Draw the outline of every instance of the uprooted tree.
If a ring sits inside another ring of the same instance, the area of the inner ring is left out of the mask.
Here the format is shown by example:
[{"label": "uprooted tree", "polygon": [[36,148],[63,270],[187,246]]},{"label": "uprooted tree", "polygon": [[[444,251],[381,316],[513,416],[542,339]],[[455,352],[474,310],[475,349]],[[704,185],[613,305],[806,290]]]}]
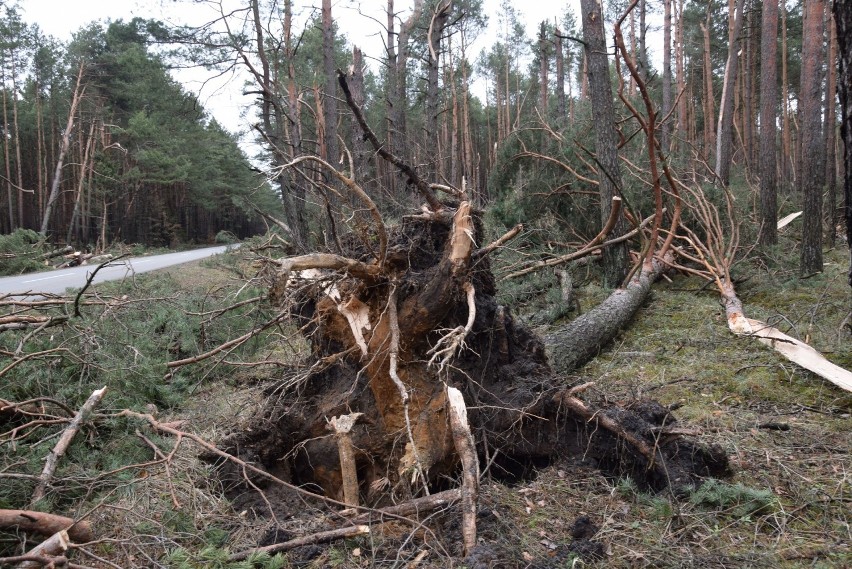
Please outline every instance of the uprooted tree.
[{"label": "uprooted tree", "polygon": [[[542,341],[512,317],[509,308],[498,304],[488,256],[505,238],[484,246],[482,223],[465,190],[429,184],[378,140],[351,99],[345,75],[340,73],[340,85],[356,117],[379,155],[399,168],[426,203],[420,212],[404,217],[398,225],[387,227],[370,197],[360,188],[353,174],[345,175],[316,157],[303,157],[285,167],[297,168],[308,162],[328,170],[372,218],[372,237],[341,237],[336,253],[315,253],[276,261],[271,280],[270,300],[289,309],[311,345],[311,371],[288,379],[286,391],[273,398],[256,426],[224,446],[298,484],[321,488],[325,495],[350,503],[380,504],[435,490],[462,469],[470,479],[470,451],[450,415],[459,407],[452,404],[454,389],[461,393],[480,462],[494,474],[515,477],[557,455],[582,457],[608,471],[628,475],[651,487],[687,488],[702,476],[722,476],[728,469],[724,452],[699,445],[683,437],[668,409],[650,401],[598,409],[576,396],[590,385],[572,386],[550,369]],[[649,254],[644,273],[653,264]],[[439,200],[436,190],[449,196]]]}]

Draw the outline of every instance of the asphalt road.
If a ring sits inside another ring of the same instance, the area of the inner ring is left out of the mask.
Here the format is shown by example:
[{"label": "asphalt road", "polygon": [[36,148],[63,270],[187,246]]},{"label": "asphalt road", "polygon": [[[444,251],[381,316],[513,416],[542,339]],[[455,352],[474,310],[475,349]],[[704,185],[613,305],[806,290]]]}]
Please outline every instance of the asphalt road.
[{"label": "asphalt road", "polygon": [[[23,296],[41,293],[62,294],[68,288],[81,288],[89,275],[98,265],[85,265],[51,271],[0,278],[0,296],[11,294],[17,296]],[[120,280],[137,273],[142,273],[206,258],[225,251],[228,246],[219,246],[189,251],[142,257],[133,257],[120,259],[98,271],[93,280],[93,284],[107,281]]]}]

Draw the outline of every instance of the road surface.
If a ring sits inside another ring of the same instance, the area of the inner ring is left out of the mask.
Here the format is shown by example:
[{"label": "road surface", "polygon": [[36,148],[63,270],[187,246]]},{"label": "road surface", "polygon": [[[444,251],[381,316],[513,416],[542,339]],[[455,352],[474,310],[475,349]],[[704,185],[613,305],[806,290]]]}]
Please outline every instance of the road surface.
[{"label": "road surface", "polygon": [[[89,275],[98,265],[85,265],[51,271],[0,278],[0,296],[11,294],[23,296],[29,293],[45,293],[62,294],[68,288],[81,288]],[[95,276],[93,283],[122,279],[135,273],[146,272],[206,258],[225,251],[228,246],[218,246],[189,251],[142,257],[133,257],[120,259],[100,270]]]}]

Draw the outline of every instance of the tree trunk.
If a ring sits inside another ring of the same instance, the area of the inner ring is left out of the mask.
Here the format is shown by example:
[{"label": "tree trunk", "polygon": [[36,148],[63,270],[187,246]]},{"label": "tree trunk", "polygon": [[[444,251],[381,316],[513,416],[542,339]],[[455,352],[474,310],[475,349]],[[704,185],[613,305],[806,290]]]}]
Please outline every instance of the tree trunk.
[{"label": "tree trunk", "polygon": [[[596,154],[599,170],[599,186],[601,209],[601,228],[609,218],[612,205],[612,198],[620,194],[621,177],[617,150],[618,140],[615,128],[616,120],[609,74],[609,64],[604,33],[603,16],[599,4],[594,0],[581,0],[583,34],[585,42],[584,49],[588,66],[587,70],[596,137]],[[625,243],[604,250],[603,255],[604,279],[608,286],[617,286],[624,280],[629,264],[628,251]],[[625,232],[624,220],[620,217],[611,236],[618,237]]]},{"label": "tree trunk", "polygon": [[[675,50],[677,98],[677,135],[691,141],[689,135],[687,102],[692,100],[687,93],[687,88],[685,71],[684,34],[684,0],[678,0],[678,4],[677,17],[675,27]],[[676,147],[682,146],[676,140]]]},{"label": "tree trunk", "polygon": [[565,63],[562,33],[557,26],[555,30],[555,35],[554,39],[555,43],[556,71],[557,116],[558,124],[564,125],[567,117],[567,111],[565,87]]},{"label": "tree trunk", "polygon": [[[326,149],[327,160],[334,164],[339,163],[338,136],[337,124],[338,120],[337,89],[337,80],[334,43],[335,39],[331,7],[331,0],[322,0],[323,59],[323,65],[325,74],[324,93],[322,100],[325,129],[324,145]],[[338,200],[334,192],[327,192],[329,202],[334,206]]]},{"label": "tree trunk", "polygon": [[643,81],[647,83],[649,67],[649,62],[646,38],[647,27],[646,22],[646,0],[639,0],[638,6],[639,12],[639,52],[638,65],[639,73]]},{"label": "tree trunk", "polygon": [[703,63],[704,69],[703,73],[704,79],[703,103],[704,127],[704,158],[709,163],[713,154],[713,150],[715,146],[715,130],[713,125],[715,116],[712,65],[710,55],[710,34],[709,30],[710,18],[709,3],[705,23],[701,25],[704,41],[704,56]]},{"label": "tree trunk", "polygon": [[777,179],[776,154],[777,64],[778,0],[764,0],[762,17],[761,54],[761,80],[760,89],[761,97],[760,120],[760,226],[759,241],[763,247],[777,244]]},{"label": "tree trunk", "polygon": [[[841,135],[844,145],[844,195],[845,199],[844,212],[846,227],[847,244],[852,244],[852,3],[835,1],[833,5],[838,44],[839,66],[839,88],[841,116]],[[852,262],[850,262],[848,285],[852,288]]]},{"label": "tree trunk", "polygon": [[804,276],[823,271],[822,240],[822,196],[824,171],[823,158],[824,142],[821,133],[822,120],[821,113],[821,76],[820,72],[822,59],[824,0],[804,0],[803,43],[800,100],[802,117],[801,130],[801,156],[808,156],[807,160],[801,160],[800,189],[803,201],[803,228],[800,263],[800,273]]},{"label": "tree trunk", "polygon": [[430,173],[438,172],[441,156],[436,154],[440,145],[439,116],[441,109],[441,100],[439,88],[439,69],[441,50],[441,39],[452,8],[452,0],[442,0],[436,7],[429,27],[428,38],[428,47],[429,51],[427,77],[426,116],[426,144],[422,151],[426,156],[430,156],[434,162],[429,169]]},{"label": "tree trunk", "polygon": [[[27,221],[25,213],[25,190],[23,186],[22,164],[20,131],[18,117],[17,74],[15,62],[15,54],[13,51],[12,56],[11,74],[12,88],[12,101],[14,136],[16,165],[16,182],[18,190],[18,222],[21,227],[26,227],[30,225]],[[32,225],[35,225],[35,220]]]},{"label": "tree trunk", "polygon": [[[362,180],[362,185],[368,174],[369,156],[369,152],[357,122],[351,120],[350,139],[352,148],[351,149],[354,165],[354,171],[350,174],[357,179]],[[362,52],[358,47],[353,47],[352,76],[351,85],[352,95],[356,103],[363,107],[365,101],[364,86],[364,62]]]},{"label": "tree trunk", "polygon": [[400,144],[395,155],[410,158],[415,151],[410,143],[410,134],[408,130],[408,86],[409,82],[408,71],[408,62],[411,51],[411,33],[421,16],[423,9],[423,0],[415,0],[410,16],[405,22],[401,23],[397,44],[397,59],[396,64],[397,90],[394,102],[394,117],[393,121]]},{"label": "tree trunk", "polygon": [[667,154],[671,151],[671,129],[670,114],[672,107],[672,99],[671,39],[672,17],[672,4],[673,0],[663,0],[664,10],[663,37],[663,59],[662,82],[662,101],[661,116],[664,122],[660,126],[660,142],[664,153]]},{"label": "tree trunk", "polygon": [[781,87],[782,91],[781,98],[782,128],[781,161],[781,179],[787,188],[791,187],[795,174],[791,136],[789,100],[788,64],[787,55],[787,43],[786,2],[780,1],[781,25],[781,44],[782,70]]},{"label": "tree trunk", "polygon": [[[10,146],[10,140],[8,136],[4,136],[3,141],[5,169],[5,184],[7,191],[7,202],[8,208],[9,230],[10,233],[19,226],[20,220],[16,223],[15,193],[13,188],[11,170],[11,162],[9,144]],[[7,90],[3,86],[2,91],[3,119],[3,130],[8,132]],[[0,85],[5,85],[5,73],[2,82]]]},{"label": "tree trunk", "polygon": [[826,219],[828,232],[828,246],[833,248],[835,244],[836,234],[837,185],[836,144],[836,107],[837,85],[837,41],[836,28],[831,10],[831,4],[826,2],[826,20],[828,24],[827,34],[828,40],[825,103],[825,125],[824,129],[826,158],[825,163],[825,183],[827,187]]},{"label": "tree trunk", "polygon": [[71,132],[73,128],[77,107],[85,91],[85,86],[82,85],[82,80],[84,67],[80,63],[78,74],[69,112],[67,125],[63,134],[50,194],[45,207],[45,211],[41,224],[40,234],[46,235],[54,205],[59,195],[59,190],[62,177],[62,170],[65,156],[69,148]]},{"label": "tree trunk", "polygon": [[[743,36],[741,57],[742,61],[742,70],[740,74],[741,98],[740,106],[742,115],[741,132],[743,156],[746,169],[746,175],[750,177],[752,164],[751,160],[752,154],[752,103],[753,95],[752,68],[753,34],[749,31]],[[744,25],[747,30],[753,30],[753,11],[749,10],[744,13],[745,20]]]},{"label": "tree trunk", "polygon": [[540,25],[539,40],[539,68],[540,110],[541,116],[548,121],[548,97],[549,81],[548,77],[549,71],[549,40],[547,36],[547,29],[546,24],[543,20]]},{"label": "tree trunk", "polygon": [[730,39],[724,79],[721,104],[717,130],[715,170],[720,182],[725,186],[729,185],[733,145],[734,100],[738,71],[738,56],[743,19],[743,12],[744,0],[736,0],[736,7],[733,18],[733,23],[730,33]]},{"label": "tree trunk", "polygon": [[[71,216],[66,235],[66,243],[71,243],[72,237],[74,237],[74,230],[79,221],[81,207],[83,200],[83,196],[86,178],[86,172],[89,166],[89,160],[90,154],[94,160],[92,152],[95,140],[94,133],[96,124],[92,121],[89,131],[89,136],[84,146],[84,153],[80,164],[78,185]],[[78,231],[76,236],[79,242],[80,234]]]}]

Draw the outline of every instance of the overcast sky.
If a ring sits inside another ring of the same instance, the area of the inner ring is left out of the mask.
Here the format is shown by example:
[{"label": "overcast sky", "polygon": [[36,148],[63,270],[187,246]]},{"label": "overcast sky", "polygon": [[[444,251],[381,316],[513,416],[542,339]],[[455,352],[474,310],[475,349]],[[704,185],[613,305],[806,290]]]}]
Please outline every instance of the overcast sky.
[{"label": "overcast sky", "polygon": [[[136,17],[162,19],[173,23],[198,24],[215,16],[209,8],[173,0],[26,0],[22,5],[27,23],[37,23],[44,32],[64,41],[71,39],[71,34],[93,20],[122,19],[127,20]],[[233,132],[244,131],[249,121],[242,116],[242,111],[251,101],[240,95],[242,80],[225,77],[208,83],[203,71],[190,72],[182,72],[175,77],[188,89],[198,94],[202,103],[224,126]],[[361,47],[366,57],[380,57],[383,47],[381,22],[385,21],[386,0],[334,0],[332,12],[342,33],[348,37],[350,43]],[[577,14],[579,0],[512,0],[526,29],[529,37],[533,36],[540,22],[563,13],[566,5],[571,4]],[[486,11],[490,14],[488,31],[472,46],[474,54],[492,44],[496,35],[497,13],[501,0],[484,0]],[[320,0],[294,0],[294,13],[306,16],[312,7],[321,5]],[[396,0],[395,7],[397,11],[410,9],[411,0]],[[359,15],[358,6],[362,12],[373,15],[378,21]]]}]

